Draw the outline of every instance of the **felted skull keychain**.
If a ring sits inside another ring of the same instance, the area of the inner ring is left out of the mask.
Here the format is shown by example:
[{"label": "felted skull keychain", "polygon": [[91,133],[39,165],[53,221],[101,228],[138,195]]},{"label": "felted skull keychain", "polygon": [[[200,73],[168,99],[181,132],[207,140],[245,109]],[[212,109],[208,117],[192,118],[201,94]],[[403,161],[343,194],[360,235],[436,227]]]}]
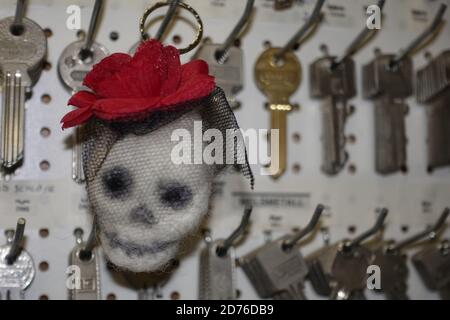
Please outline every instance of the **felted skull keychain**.
[{"label": "felted skull keychain", "polygon": [[[99,238],[106,257],[119,268],[135,272],[151,272],[159,270],[183,251],[184,245],[197,228],[208,211],[212,182],[217,175],[229,167],[238,168],[253,183],[253,178],[248,162],[242,136],[233,113],[221,89],[216,87],[214,78],[208,75],[208,65],[203,61],[197,60],[181,65],[180,54],[187,52],[197,45],[202,35],[202,23],[197,13],[185,3],[179,5],[193,13],[200,25],[196,41],[187,48],[179,50],[171,46],[164,46],[157,40],[143,41],[134,56],[120,53],[109,56],[93,67],[84,80],[84,85],[91,91],[81,91],[73,95],[68,104],[77,108],[62,119],[63,129],[84,125],[83,152],[83,165],[89,202],[97,224]],[[207,142],[200,141],[201,148],[189,139],[173,141],[174,132],[180,132],[192,137],[200,121],[202,133],[210,129],[220,132],[224,138],[231,129],[235,134],[235,139],[222,139],[223,160],[210,164],[194,162],[195,150],[202,149]],[[189,151],[192,164],[173,161],[177,150]],[[155,6],[146,10],[140,26],[153,10]],[[225,150],[233,150],[231,164]]]}]

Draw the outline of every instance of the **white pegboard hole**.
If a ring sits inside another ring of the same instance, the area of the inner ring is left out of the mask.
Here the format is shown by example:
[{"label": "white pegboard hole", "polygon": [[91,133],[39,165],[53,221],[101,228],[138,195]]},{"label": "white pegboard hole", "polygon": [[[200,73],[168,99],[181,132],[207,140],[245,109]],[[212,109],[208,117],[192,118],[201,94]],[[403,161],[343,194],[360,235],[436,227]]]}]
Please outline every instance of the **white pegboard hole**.
[{"label": "white pegboard hole", "polygon": [[50,266],[48,262],[46,261],[41,261],[39,264],[39,270],[42,272],[47,272],[49,270]]},{"label": "white pegboard hole", "polygon": [[49,300],[49,296],[46,294],[42,294],[39,296],[39,300]]},{"label": "white pegboard hole", "polygon": [[50,229],[45,228],[41,228],[39,231],[39,235],[40,237],[46,239],[44,238],[48,238],[50,233],[49,230]]},{"label": "white pegboard hole", "polygon": [[48,28],[45,28],[44,31],[45,36],[48,38],[52,37],[53,36],[53,32],[52,29]]},{"label": "white pegboard hole", "polygon": [[182,43],[182,41],[183,41],[181,36],[177,34],[178,35],[174,35],[172,38],[172,40],[173,44],[178,45]]},{"label": "white pegboard hole", "polygon": [[293,132],[292,138],[293,142],[298,144],[301,143],[302,139],[302,137],[300,133],[299,132],[295,132],[294,134]]},{"label": "white pegboard hole", "polygon": [[348,226],[347,230],[350,235],[354,235],[357,231],[357,227],[353,225],[349,225],[351,226]]},{"label": "white pegboard hole", "polygon": [[53,100],[52,99],[51,95],[46,93],[47,94],[43,94],[41,97],[41,102],[44,104],[51,104],[49,103]]},{"label": "white pegboard hole", "polygon": [[40,162],[39,167],[41,171],[46,172],[50,170],[50,162],[46,160],[44,160]]},{"label": "white pegboard hole", "polygon": [[357,172],[357,166],[355,164],[351,163],[350,165],[349,163],[348,170],[349,174],[351,175],[355,175]]},{"label": "white pegboard hole", "polygon": [[115,31],[114,31],[110,32],[110,33],[109,37],[111,41],[115,42],[119,40],[120,36],[119,32]]},{"label": "white pegboard hole", "polygon": [[407,225],[402,225],[400,229],[401,229],[401,232],[405,234],[409,232],[409,226]]},{"label": "white pegboard hole", "polygon": [[352,145],[356,144],[357,140],[357,139],[356,135],[352,134],[349,134],[346,138],[348,144]]},{"label": "white pegboard hole", "polygon": [[117,300],[117,295],[114,293],[110,293],[106,296],[106,300]]},{"label": "white pegboard hole", "polygon": [[301,164],[299,163],[295,163],[292,168],[293,173],[296,174],[300,174],[302,169]]},{"label": "white pegboard hole", "polygon": [[177,291],[173,291],[170,295],[170,299],[173,300],[180,300],[181,296],[179,292]]},{"label": "white pegboard hole", "polygon": [[46,138],[50,137],[51,133],[51,129],[47,127],[43,127],[42,129],[41,127],[40,133],[41,137]]}]

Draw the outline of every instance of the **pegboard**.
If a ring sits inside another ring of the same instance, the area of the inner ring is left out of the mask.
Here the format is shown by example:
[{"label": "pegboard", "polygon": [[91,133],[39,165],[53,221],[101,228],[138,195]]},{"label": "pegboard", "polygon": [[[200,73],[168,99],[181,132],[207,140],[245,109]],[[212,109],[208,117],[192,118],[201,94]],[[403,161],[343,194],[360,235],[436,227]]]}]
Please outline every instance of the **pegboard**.
[{"label": "pegboard", "polygon": [[[405,46],[427,26],[441,1],[425,0],[407,0],[387,1],[382,29],[376,37],[354,57],[357,68],[357,97],[349,102],[355,106],[355,113],[348,121],[346,131],[353,142],[348,145],[350,160],[346,169],[336,177],[325,176],[321,171],[321,132],[320,101],[310,99],[307,67],[321,55],[320,46],[325,44],[331,54],[340,54],[366,23],[365,6],[376,1],[328,0],[324,10],[325,19],[316,32],[296,53],[303,66],[302,84],[291,100],[302,107],[288,116],[288,171],[277,182],[266,176],[259,175],[260,167],[253,166],[257,185],[252,196],[239,176],[230,176],[216,183],[217,192],[204,227],[210,229],[213,238],[226,237],[239,223],[243,209],[240,202],[250,196],[255,203],[249,235],[236,249],[238,257],[269,240],[303,226],[308,222],[317,203],[324,203],[328,209],[321,225],[327,228],[332,242],[362,231],[374,223],[376,208],[387,207],[390,211],[384,238],[402,239],[434,222],[448,203],[450,192],[450,169],[446,168],[426,173],[426,119],[424,106],[418,105],[414,97],[407,100],[410,108],[407,118],[408,154],[408,173],[383,177],[376,174],[374,168],[374,119],[372,102],[362,99],[361,66],[373,58],[375,48],[394,53]],[[48,31],[48,63],[26,106],[26,144],[24,164],[12,174],[3,174],[0,183],[0,228],[4,230],[14,227],[18,217],[27,218],[26,249],[33,257],[37,270],[36,278],[26,293],[27,299],[67,299],[66,279],[69,253],[75,245],[74,228],[81,227],[89,234],[91,222],[86,195],[82,187],[71,180],[71,150],[68,143],[72,130],[60,130],[60,119],[68,110],[66,104],[70,94],[58,79],[57,62],[63,49],[77,38],[77,32],[66,28],[67,6],[74,4],[81,6],[83,30],[88,28],[93,2],[89,0],[30,0],[26,15]],[[242,128],[268,128],[269,114],[264,108],[265,98],[253,81],[254,63],[268,41],[274,46],[283,46],[301,26],[315,3],[311,0],[297,1],[291,9],[279,12],[272,10],[272,0],[256,0],[254,18],[240,41],[244,51],[245,82],[244,89],[237,97],[243,106],[235,113]],[[107,0],[96,40],[112,52],[127,52],[139,39],[138,24],[144,10],[153,1],[143,0]],[[224,41],[244,9],[245,1],[225,0],[188,0],[200,14],[206,27],[204,36],[216,43]],[[196,247],[180,260],[179,268],[153,293],[156,299],[197,299],[199,250],[204,247],[199,233]],[[101,264],[102,299],[137,299],[138,292],[109,272],[103,258]],[[188,23],[180,19],[166,36],[165,42],[182,46],[190,42],[194,32]],[[413,299],[437,299],[437,295],[428,291],[418,277],[414,268],[410,265],[409,295]],[[426,50],[435,56],[448,47],[450,36],[450,24],[446,23],[440,36]],[[258,298],[242,271],[238,268],[237,283],[241,299]],[[305,255],[324,245],[324,236],[320,232],[301,248]],[[0,18],[14,15],[15,0],[1,0]],[[414,70],[427,64],[423,50],[414,56]],[[311,299],[319,299],[307,284],[306,295]],[[162,10],[148,32],[154,35]],[[367,292],[368,299],[382,299],[382,296]],[[192,57],[191,53],[181,57],[186,62]],[[110,36],[115,31],[118,39]]]}]

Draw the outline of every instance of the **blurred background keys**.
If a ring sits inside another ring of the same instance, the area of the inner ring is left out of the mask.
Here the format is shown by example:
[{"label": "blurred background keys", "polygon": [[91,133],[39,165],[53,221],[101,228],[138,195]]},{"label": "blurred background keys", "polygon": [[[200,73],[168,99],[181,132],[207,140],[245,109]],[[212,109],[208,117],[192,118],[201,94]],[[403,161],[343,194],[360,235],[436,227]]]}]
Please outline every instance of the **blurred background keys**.
[{"label": "blurred background keys", "polygon": [[240,104],[235,97],[242,90],[244,83],[243,50],[233,45],[243,31],[248,23],[252,15],[255,0],[248,0],[243,15],[223,44],[216,44],[205,41],[195,55],[195,59],[204,59],[209,65],[210,74],[215,77],[217,86],[223,89],[227,99],[233,109],[239,108]]},{"label": "blurred background keys", "polygon": [[[75,41],[68,45],[63,51],[58,60],[58,71],[60,79],[63,83],[73,94],[83,89],[83,82],[86,75],[90,72],[94,65],[98,63],[109,55],[108,49],[102,45],[94,41],[103,8],[103,0],[96,0],[94,6],[91,18],[88,32],[84,40]],[[83,183],[85,180],[82,164],[82,149],[83,131],[82,127],[76,127],[72,137],[72,179],[78,183]]]},{"label": "blurred background keys", "polygon": [[309,223],[304,229],[293,235],[285,236],[277,240],[268,243],[256,249],[239,259],[241,266],[260,297],[264,299],[271,298],[286,300],[300,300],[307,299],[303,292],[305,279],[308,273],[308,266],[301,253],[298,247],[298,242],[307,235],[314,230],[319,221],[324,209],[323,205],[318,205]]},{"label": "blurred background keys", "polygon": [[430,61],[428,65],[417,72],[417,99],[419,103],[427,104],[426,110],[427,118],[427,136],[428,158],[428,169],[430,172],[437,168],[450,165],[450,71],[450,51],[446,50],[438,56]]},{"label": "blurred background keys", "polygon": [[213,242],[210,234],[207,234],[205,239],[208,246],[202,250],[200,254],[200,266],[199,279],[200,283],[199,292],[199,298],[203,300],[231,300],[237,298],[236,277],[236,258],[234,248],[234,243],[245,234],[247,228],[250,222],[250,218],[253,208],[249,206],[245,208],[239,227],[225,239],[220,239]]}]

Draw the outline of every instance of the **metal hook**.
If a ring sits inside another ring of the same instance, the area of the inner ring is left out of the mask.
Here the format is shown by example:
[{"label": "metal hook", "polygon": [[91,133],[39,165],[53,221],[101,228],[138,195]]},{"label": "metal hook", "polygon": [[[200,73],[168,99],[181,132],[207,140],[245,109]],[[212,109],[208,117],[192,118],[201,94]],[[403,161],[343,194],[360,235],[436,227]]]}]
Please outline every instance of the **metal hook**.
[{"label": "metal hook", "polygon": [[384,208],[383,208],[380,213],[378,217],[374,226],[373,227],[351,241],[343,245],[344,250],[348,251],[355,247],[359,245],[368,238],[370,237],[382,229],[385,220],[388,214],[388,209]]},{"label": "metal hook", "polygon": [[237,229],[223,242],[223,245],[217,247],[217,248],[216,252],[219,257],[224,257],[233,244],[236,239],[244,233],[249,223],[249,220],[253,209],[254,208],[250,205],[245,208],[245,209],[241,222]]},{"label": "metal hook", "polygon": [[19,255],[20,255],[22,242],[24,237],[24,233],[26,221],[24,218],[19,218],[17,222],[16,230],[15,231],[13,240],[9,243],[11,243],[11,247],[8,254],[7,254],[5,258],[8,265],[13,265],[16,260]]},{"label": "metal hook", "polygon": [[405,59],[418,47],[422,44],[424,40],[434,33],[441,23],[444,15],[448,5],[442,4],[441,5],[431,25],[417,38],[403,51],[393,58],[389,65],[391,69],[395,68],[397,66]]},{"label": "metal hook", "polygon": [[[91,231],[89,235],[88,239],[81,250],[79,252],[79,258],[84,261],[89,261],[92,257],[93,249],[95,248],[96,244],[96,223],[94,220],[93,225]],[[77,241],[78,243],[78,238]]]},{"label": "metal hook", "polygon": [[274,56],[275,62],[279,62],[287,52],[291,51],[294,47],[305,34],[317,23],[320,17],[321,10],[326,0],[318,0],[312,14],[306,23],[302,27],[291,39],[286,45],[277,52],[276,52]]},{"label": "metal hook", "polygon": [[[370,29],[365,26],[364,28],[358,35],[351,43],[345,51],[342,57],[339,58],[331,65],[331,69],[334,70],[338,67],[347,59],[355,54],[361,47],[365,42],[368,39],[374,34],[379,31],[376,29]],[[379,1],[377,5],[380,9],[382,11],[385,4],[385,0],[379,0]]]},{"label": "metal hook", "polygon": [[398,251],[424,238],[428,236],[433,236],[437,231],[443,227],[446,221],[450,214],[450,209],[446,208],[443,212],[438,220],[435,224],[435,225],[426,229],[422,232],[418,233],[418,234],[411,237],[400,242],[395,245],[387,249],[391,252],[393,252]]},{"label": "metal hook", "polygon": [[159,42],[166,31],[166,30],[168,26],[172,20],[176,12],[180,0],[171,0],[170,3],[169,8],[157,32],[155,40],[156,38]]},{"label": "metal hook", "polygon": [[80,53],[80,57],[82,60],[86,60],[87,58],[91,57],[92,53],[91,49],[93,44],[98,22],[103,5],[103,0],[95,0],[95,2],[91,18],[89,27],[88,32],[86,36],[85,43]]},{"label": "metal hook", "polygon": [[316,208],[314,213],[309,223],[305,228],[301,230],[288,241],[285,241],[282,246],[283,251],[284,250],[289,250],[293,248],[298,242],[300,240],[309,233],[314,230],[314,229],[318,223],[322,214],[324,210],[324,206],[320,204],[316,207]]},{"label": "metal hook", "polygon": [[13,24],[11,26],[11,33],[16,36],[21,35],[24,31],[23,19],[25,15],[26,5],[26,0],[17,0],[15,15]]},{"label": "metal hook", "polygon": [[228,51],[231,47],[240,34],[242,30],[247,23],[250,18],[253,11],[255,0],[248,0],[245,8],[244,13],[239,21],[225,41],[221,47],[216,50],[215,56],[216,60],[220,63],[224,63],[227,56]]}]

